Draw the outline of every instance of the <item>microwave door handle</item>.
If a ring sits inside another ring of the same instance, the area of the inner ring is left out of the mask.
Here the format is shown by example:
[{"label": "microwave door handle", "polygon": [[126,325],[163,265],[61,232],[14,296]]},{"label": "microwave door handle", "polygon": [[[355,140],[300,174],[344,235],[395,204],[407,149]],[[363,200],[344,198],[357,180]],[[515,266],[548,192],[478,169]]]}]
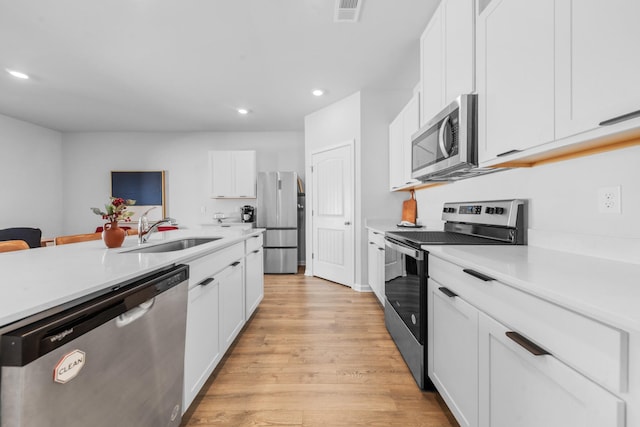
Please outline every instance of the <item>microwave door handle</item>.
[{"label": "microwave door handle", "polygon": [[444,158],[449,158],[450,154],[445,145],[444,137],[450,118],[451,117],[447,116],[440,125],[438,139],[440,148]]}]

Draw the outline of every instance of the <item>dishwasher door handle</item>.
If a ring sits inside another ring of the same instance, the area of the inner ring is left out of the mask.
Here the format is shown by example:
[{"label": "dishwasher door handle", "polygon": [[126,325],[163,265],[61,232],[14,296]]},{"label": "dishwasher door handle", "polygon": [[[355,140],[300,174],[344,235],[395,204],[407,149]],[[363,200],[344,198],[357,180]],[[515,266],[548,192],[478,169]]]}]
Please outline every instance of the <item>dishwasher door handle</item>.
[{"label": "dishwasher door handle", "polygon": [[146,313],[150,311],[155,301],[155,297],[144,302],[130,310],[126,312],[119,315],[116,319],[116,326],[120,328],[125,327],[130,324],[134,322],[145,315]]}]

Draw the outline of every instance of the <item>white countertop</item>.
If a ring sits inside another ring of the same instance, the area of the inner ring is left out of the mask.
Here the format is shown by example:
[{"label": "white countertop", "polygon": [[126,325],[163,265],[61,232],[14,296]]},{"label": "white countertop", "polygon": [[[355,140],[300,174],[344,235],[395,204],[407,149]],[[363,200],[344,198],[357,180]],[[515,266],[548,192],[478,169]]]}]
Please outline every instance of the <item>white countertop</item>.
[{"label": "white countertop", "polygon": [[176,230],[152,233],[146,246],[167,241],[193,237],[224,237],[219,240],[183,250],[161,253],[125,253],[127,251],[138,247],[137,236],[127,236],[121,248],[107,249],[101,240],[4,253],[0,254],[0,327],[20,319],[103,290],[115,285],[161,268],[186,261],[234,244],[261,233],[263,229],[243,230],[239,228],[214,228]]},{"label": "white countertop", "polygon": [[426,245],[422,247],[433,255],[488,275],[499,281],[546,300],[605,323],[626,330],[640,332],[640,265],[627,263],[528,246],[432,246]]}]

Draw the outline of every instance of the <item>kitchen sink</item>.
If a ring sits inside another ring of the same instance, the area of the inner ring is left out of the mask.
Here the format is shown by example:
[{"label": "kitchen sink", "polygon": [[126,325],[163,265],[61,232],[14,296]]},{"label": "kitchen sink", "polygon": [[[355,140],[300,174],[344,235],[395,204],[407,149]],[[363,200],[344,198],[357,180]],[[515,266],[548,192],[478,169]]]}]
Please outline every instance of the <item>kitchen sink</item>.
[{"label": "kitchen sink", "polygon": [[223,237],[212,237],[210,238],[187,238],[153,245],[140,247],[132,250],[120,252],[123,253],[158,253],[178,251],[190,248],[218,240],[219,240]]}]

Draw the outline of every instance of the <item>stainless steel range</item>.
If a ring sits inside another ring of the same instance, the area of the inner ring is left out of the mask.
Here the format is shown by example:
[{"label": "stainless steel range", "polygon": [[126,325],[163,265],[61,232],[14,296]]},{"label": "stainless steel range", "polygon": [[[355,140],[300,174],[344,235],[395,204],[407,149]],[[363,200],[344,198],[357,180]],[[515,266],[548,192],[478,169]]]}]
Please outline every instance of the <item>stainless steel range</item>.
[{"label": "stainless steel range", "polygon": [[388,330],[421,389],[435,389],[426,374],[427,360],[426,338],[427,328],[427,298],[428,252],[422,249],[422,245],[526,245],[526,202],[522,199],[509,200],[445,203],[443,208],[442,219],[446,221],[443,231],[395,231],[385,233],[385,250],[392,253],[385,255],[386,259],[395,259],[399,261],[387,263],[385,267],[385,322]]}]

